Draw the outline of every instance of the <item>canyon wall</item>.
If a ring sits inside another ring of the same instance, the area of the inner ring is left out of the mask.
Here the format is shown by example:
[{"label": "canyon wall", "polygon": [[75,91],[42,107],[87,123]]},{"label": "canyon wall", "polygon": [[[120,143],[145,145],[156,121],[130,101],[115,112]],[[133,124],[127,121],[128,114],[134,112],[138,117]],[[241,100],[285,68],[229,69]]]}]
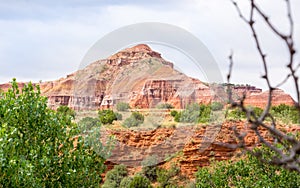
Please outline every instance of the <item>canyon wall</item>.
[{"label": "canyon wall", "polygon": [[[216,101],[226,103],[227,98],[225,85],[208,84],[187,76],[175,69],[173,63],[167,61],[162,58],[160,53],[154,51],[147,45],[141,44],[136,46],[122,50],[106,59],[96,61],[84,68],[57,80],[39,83],[42,95],[48,97],[48,106],[54,110],[61,105],[65,105],[77,110],[94,110],[113,107],[119,102],[124,102],[129,103],[132,108],[153,108],[160,103],[168,103],[179,109],[184,108],[187,104],[196,103],[207,104]],[[267,102],[268,92],[263,92],[253,86],[245,85],[247,86],[232,86],[234,96],[241,97],[244,92],[246,96],[245,104],[253,106],[264,107]],[[272,93],[273,105],[283,104],[293,105],[294,102],[292,98],[281,90],[277,89]],[[9,82],[5,84],[0,84],[0,89],[7,90],[10,86]],[[24,87],[24,83],[19,83],[20,88]]]},{"label": "canyon wall", "polygon": [[[133,171],[139,171],[141,164],[141,162],[151,156],[155,156],[159,165],[164,166],[174,162],[181,167],[181,173],[193,180],[197,168],[209,165],[213,159],[217,161],[238,159],[242,151],[242,150],[229,148],[227,144],[237,144],[237,140],[232,129],[233,125],[235,125],[239,131],[247,133],[245,140],[246,147],[250,148],[256,146],[260,146],[258,139],[247,123],[240,121],[227,121],[220,125],[194,126],[190,126],[174,128],[160,128],[152,130],[109,130],[105,133],[108,135],[115,135],[118,142],[116,146],[112,152],[112,156],[106,160],[106,165],[108,166],[108,170],[117,164],[123,164]],[[295,132],[300,130],[298,126],[283,127],[278,125],[279,129],[284,132]],[[207,131],[215,132],[217,135],[211,142],[207,142],[206,136],[208,136]],[[268,131],[261,129],[261,134],[265,139],[270,141],[272,140]]]}]

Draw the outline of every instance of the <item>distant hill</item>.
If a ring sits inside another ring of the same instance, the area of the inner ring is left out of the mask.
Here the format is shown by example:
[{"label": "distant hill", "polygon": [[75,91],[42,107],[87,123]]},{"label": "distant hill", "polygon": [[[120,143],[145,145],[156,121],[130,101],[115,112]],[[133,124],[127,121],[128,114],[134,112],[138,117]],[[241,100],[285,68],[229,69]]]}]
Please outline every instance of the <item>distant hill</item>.
[{"label": "distant hill", "polygon": [[[74,109],[85,110],[92,109],[109,108],[115,105],[119,102],[125,102],[129,103],[131,107],[142,108],[152,108],[161,103],[167,103],[171,104],[176,108],[181,108],[190,103],[202,103],[207,104],[216,101],[225,102],[226,98],[225,90],[223,86],[214,84],[210,85],[194,78],[189,77],[182,73],[174,69],[173,63],[167,61],[162,58],[160,53],[154,51],[148,46],[144,44],[140,44],[133,47],[125,49],[112,55],[106,59],[99,60],[90,64],[86,67],[58,80],[40,83],[42,95],[48,96],[48,106],[54,109],[61,105],[66,105]],[[245,92],[247,96],[245,103],[253,106],[264,107],[267,99],[267,93],[252,86],[234,86],[233,88],[236,95],[241,95]],[[290,105],[295,104],[291,96],[278,89],[273,94],[273,104],[277,105],[282,103]],[[0,85],[1,89],[5,90],[11,85],[8,83]],[[25,83],[19,83],[21,87]]]}]

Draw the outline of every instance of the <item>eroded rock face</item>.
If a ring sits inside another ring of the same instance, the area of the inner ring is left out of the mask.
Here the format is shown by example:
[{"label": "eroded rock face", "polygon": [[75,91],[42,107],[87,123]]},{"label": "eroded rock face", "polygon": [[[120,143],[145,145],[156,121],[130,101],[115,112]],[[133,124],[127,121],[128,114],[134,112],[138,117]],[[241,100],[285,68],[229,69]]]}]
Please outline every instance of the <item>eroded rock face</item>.
[{"label": "eroded rock face", "polygon": [[[256,106],[262,108],[264,108],[267,104],[269,93],[268,91],[264,91],[266,92],[262,92],[254,93],[250,95],[246,98],[245,103],[247,105]],[[290,106],[294,105],[294,101],[291,96],[285,93],[284,92],[283,90],[279,89],[274,89],[272,93],[272,105],[276,106],[282,104],[290,105]]]},{"label": "eroded rock face", "polygon": [[[186,76],[173,68],[173,64],[163,59],[160,53],[154,51],[147,45],[142,44],[129,48],[125,49],[105,59],[94,62],[83,69],[78,71],[58,80],[40,83],[41,90],[41,94],[48,97],[48,106],[54,109],[61,105],[66,105],[77,110],[94,110],[104,108],[111,108],[119,102],[127,102],[134,108],[153,108],[160,103],[170,103],[176,108],[184,108],[187,104],[194,103],[198,103],[207,104],[216,101],[226,102],[227,96],[225,91],[225,87],[209,85],[204,83],[199,80]],[[236,95],[241,96],[244,92],[248,95],[245,104],[253,106],[264,107],[267,101],[267,92],[263,92],[259,89],[252,86],[236,86],[232,89]],[[292,98],[281,90],[275,90],[273,93],[273,104],[277,105],[282,103],[292,105],[294,102]],[[0,88],[6,91],[10,84],[1,84]],[[22,88],[24,83],[18,84]]]},{"label": "eroded rock face", "polygon": [[[147,158],[147,156],[155,156],[160,166],[168,166],[168,164],[174,162],[180,166],[181,173],[193,180],[195,173],[199,167],[208,166],[211,162],[212,159],[219,161],[233,159],[231,160],[238,159],[238,154],[242,151],[228,147],[228,144],[237,144],[237,140],[231,128],[235,125],[239,131],[248,135],[245,138],[245,145],[249,148],[260,146],[258,139],[254,132],[250,130],[250,126],[246,123],[241,121],[236,121],[234,122],[228,121],[220,125],[197,126],[195,127],[189,126],[176,128],[161,128],[153,130],[144,131],[124,130],[110,130],[107,134],[115,135],[118,143],[112,152],[112,156],[105,161],[110,170],[115,164],[124,164],[133,171],[138,171],[141,167],[141,162]],[[217,136],[212,142],[206,143],[205,133],[210,126],[217,131]],[[299,131],[299,126],[285,127],[278,126],[279,129],[284,132],[295,132]],[[268,131],[261,129],[261,134],[266,140],[271,141],[272,139]],[[175,156],[171,161],[165,160],[171,156]]]}]

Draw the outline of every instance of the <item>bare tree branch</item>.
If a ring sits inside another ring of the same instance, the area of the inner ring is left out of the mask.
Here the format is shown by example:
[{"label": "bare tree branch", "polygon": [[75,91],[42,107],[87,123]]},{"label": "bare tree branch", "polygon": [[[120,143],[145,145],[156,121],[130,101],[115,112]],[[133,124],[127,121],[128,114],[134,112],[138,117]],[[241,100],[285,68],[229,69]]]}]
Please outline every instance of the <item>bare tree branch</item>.
[{"label": "bare tree branch", "polygon": [[[255,0],[249,0],[250,6],[250,14],[248,19],[244,16],[239,6],[235,1],[231,0],[239,15],[244,22],[249,26],[264,70],[264,73],[262,77],[265,81],[269,90],[268,95],[267,103],[261,115],[258,117],[251,108],[247,108],[244,104],[244,100],[247,99],[245,93],[242,98],[237,101],[233,99],[231,88],[230,79],[232,74],[233,64],[233,53],[230,54],[229,59],[230,64],[229,67],[229,72],[227,76],[228,96],[231,107],[240,109],[246,113],[247,121],[251,124],[250,129],[253,130],[258,139],[259,143],[266,147],[271,151],[264,151],[260,150],[258,151],[245,148],[245,138],[247,134],[241,134],[235,127],[233,131],[239,142],[236,147],[244,148],[263,162],[284,167],[288,169],[298,171],[300,174],[300,141],[295,136],[284,133],[276,128],[276,123],[274,118],[270,113],[272,102],[272,93],[274,89],[286,83],[291,77],[294,84],[295,91],[297,96],[297,100],[295,104],[300,116],[300,108],[299,104],[300,96],[298,80],[298,77],[296,73],[299,68],[299,63],[295,66],[295,57],[296,51],[294,47],[294,40],[293,36],[294,30],[294,23],[291,11],[291,4],[289,0],[285,0],[287,7],[287,15],[289,23],[289,31],[287,35],[283,33],[276,28],[264,11],[259,7]],[[274,35],[279,37],[279,38],[287,48],[289,53],[288,56],[287,66],[289,73],[284,76],[283,80],[274,87],[272,85],[269,75],[268,62],[266,54],[263,49],[255,26],[256,21],[254,19],[254,15],[258,15]],[[270,134],[272,139],[270,140],[265,138],[262,134],[261,130],[267,130]],[[271,122],[265,122],[267,117]],[[268,159],[265,158],[265,154],[269,155]],[[235,147],[231,143],[231,148]],[[280,147],[277,147],[279,143]]]}]

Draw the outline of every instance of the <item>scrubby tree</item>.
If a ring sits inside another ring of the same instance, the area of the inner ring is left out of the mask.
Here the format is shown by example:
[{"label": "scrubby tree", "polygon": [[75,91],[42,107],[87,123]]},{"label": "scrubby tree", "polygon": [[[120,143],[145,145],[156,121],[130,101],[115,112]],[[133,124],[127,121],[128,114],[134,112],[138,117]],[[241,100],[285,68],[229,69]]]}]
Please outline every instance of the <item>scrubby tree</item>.
[{"label": "scrubby tree", "polygon": [[128,188],[152,188],[151,183],[149,180],[150,179],[148,179],[144,176],[138,174],[136,175],[132,178],[132,180],[129,185]]},{"label": "scrubby tree", "polygon": [[101,123],[104,124],[113,124],[111,123],[115,120],[122,119],[122,115],[118,113],[116,113],[112,110],[108,109],[106,110],[102,110],[98,111],[99,118]]},{"label": "scrubby tree", "polygon": [[122,180],[124,178],[128,175],[128,170],[127,172],[126,166],[121,164],[122,165],[118,165],[114,166],[114,168],[106,173],[104,185],[103,183],[102,188],[119,188]]},{"label": "scrubby tree", "polygon": [[73,119],[75,119],[75,115],[76,115],[74,110],[71,109],[67,106],[60,106],[57,108],[57,112],[63,114],[65,116],[69,116]]},{"label": "scrubby tree", "polygon": [[162,169],[162,168],[157,170],[157,180],[162,188],[169,187],[174,187],[178,183],[176,179],[180,172],[180,168],[177,165],[173,164],[172,164],[170,169]]},{"label": "scrubby tree", "polygon": [[20,92],[17,82],[13,79],[11,88],[6,92],[0,94],[0,167],[0,187],[93,187],[98,186],[101,181],[101,174],[104,169],[104,159],[88,146],[84,144],[83,138],[79,135],[79,131],[76,124],[71,121],[72,115],[58,111],[51,110],[47,108],[47,98],[40,95],[40,88],[30,83],[24,86]]},{"label": "scrubby tree", "polygon": [[157,178],[157,169],[158,171],[157,162],[158,164],[157,160],[158,156],[157,155],[153,155],[146,158],[146,159],[141,162],[142,168],[142,174],[146,176],[151,182],[155,181]]},{"label": "scrubby tree", "polygon": [[120,184],[120,188],[128,188],[129,187],[131,182],[132,182],[132,177],[126,176],[128,177],[124,177],[121,182]]},{"label": "scrubby tree", "polygon": [[144,122],[144,115],[138,112],[133,112],[130,116],[129,118],[125,119],[125,121],[123,123],[124,126],[129,127],[136,127],[140,125]]}]

